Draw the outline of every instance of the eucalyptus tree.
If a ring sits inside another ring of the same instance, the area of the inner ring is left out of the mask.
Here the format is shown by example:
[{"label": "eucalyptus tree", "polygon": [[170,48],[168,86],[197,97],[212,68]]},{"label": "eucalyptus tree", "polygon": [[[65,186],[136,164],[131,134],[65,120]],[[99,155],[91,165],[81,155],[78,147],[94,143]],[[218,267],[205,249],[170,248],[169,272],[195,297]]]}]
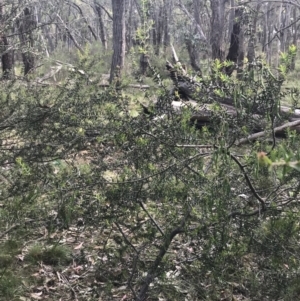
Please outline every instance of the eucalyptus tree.
[{"label": "eucalyptus tree", "polygon": [[8,9],[7,5],[4,0],[0,1],[0,33],[1,37],[0,44],[0,51],[1,55],[2,71],[3,75],[2,76],[3,79],[9,79],[12,77],[13,73],[13,52],[12,47],[9,42],[9,40],[7,36],[9,33],[9,25],[8,20],[10,16],[7,14],[6,10]]},{"label": "eucalyptus tree", "polygon": [[36,27],[36,20],[34,14],[34,6],[26,6],[23,10],[23,12],[17,20],[17,28],[19,33],[19,37],[21,46],[22,58],[24,66],[24,75],[28,74],[34,70],[36,63],[35,64],[34,46],[35,40],[34,35],[34,31]]},{"label": "eucalyptus tree", "polygon": [[125,45],[126,47],[125,33],[126,29],[125,24],[125,8],[126,2],[121,0],[112,0],[113,22],[113,53],[110,74],[110,82],[112,82],[116,75],[119,76],[124,65],[125,55]]},{"label": "eucalyptus tree", "polygon": [[[94,3],[94,8],[97,14],[98,23],[99,29],[99,34],[101,41],[102,44],[104,49],[106,50],[107,48],[107,34],[105,28],[104,21],[103,6],[101,5],[95,0]],[[111,17],[109,13],[110,19]]]},{"label": "eucalyptus tree", "polygon": [[184,30],[184,38],[187,50],[189,55],[190,61],[192,68],[196,71],[201,71],[199,64],[200,57],[201,45],[202,44],[206,43],[207,39],[203,31],[201,24],[200,11],[201,11],[200,4],[199,0],[194,0],[191,8],[194,12],[192,15],[185,6],[182,1],[179,2],[179,6],[182,10],[187,16],[189,20],[188,24]]},{"label": "eucalyptus tree", "polygon": [[225,8],[227,0],[210,0],[211,12],[211,34],[210,32],[211,42],[210,40],[212,51],[212,58],[214,59],[218,59],[223,60],[225,55],[224,52],[223,45],[222,47],[224,37],[225,13]]}]

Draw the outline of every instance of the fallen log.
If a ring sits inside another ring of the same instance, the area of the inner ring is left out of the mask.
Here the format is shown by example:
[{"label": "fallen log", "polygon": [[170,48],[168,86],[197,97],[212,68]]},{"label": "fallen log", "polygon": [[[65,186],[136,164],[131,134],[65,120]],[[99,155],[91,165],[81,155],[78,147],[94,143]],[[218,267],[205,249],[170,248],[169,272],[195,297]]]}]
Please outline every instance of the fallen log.
[{"label": "fallen log", "polygon": [[[170,97],[174,99],[173,101],[166,100],[166,104],[162,98],[151,105],[154,110],[142,105],[145,113],[152,116],[156,115],[163,116],[167,116],[171,111],[176,114],[181,114],[185,108],[189,108],[191,112],[190,124],[199,128],[212,125],[217,128],[218,121],[225,117],[229,127],[234,128],[234,132],[241,134],[240,128],[244,127],[250,134],[248,137],[238,140],[237,145],[252,141],[262,137],[266,137],[267,135],[286,136],[286,130],[290,129],[300,133],[300,109],[293,109],[287,106],[281,106],[273,120],[272,124],[273,130],[270,129],[270,120],[266,113],[267,110],[266,105],[256,100],[248,104],[236,102],[233,98],[225,97],[221,97],[215,94],[214,89],[201,83],[195,78],[189,76],[183,66],[180,62],[173,46],[171,46],[175,67],[168,61],[166,63],[166,68],[174,85],[170,92]],[[216,110],[216,104],[221,108]],[[202,100],[207,98],[207,102]]]},{"label": "fallen log", "polygon": [[[171,101],[169,110],[175,114],[180,115],[185,108],[191,109],[190,123],[198,128],[211,125],[213,119],[216,119],[216,113],[213,109],[213,104],[200,104],[194,100],[187,101]],[[288,128],[297,132],[300,133],[300,110],[297,109],[293,111],[288,107],[282,107],[283,112],[289,116],[286,121],[288,121],[287,123],[277,124],[273,130],[276,135],[282,137],[286,135],[286,131]],[[237,145],[243,144],[271,134],[271,130],[266,130],[267,124],[263,117],[257,114],[253,114],[251,117],[251,121],[249,125],[252,132],[253,133],[246,138],[238,140]],[[167,113],[167,111],[161,109],[157,102],[150,105],[154,108],[154,110],[142,104],[141,105],[145,114],[153,117],[162,115]],[[219,105],[222,109],[223,113],[227,114],[233,122],[238,120],[238,113],[236,107],[223,103],[219,103]]]}]

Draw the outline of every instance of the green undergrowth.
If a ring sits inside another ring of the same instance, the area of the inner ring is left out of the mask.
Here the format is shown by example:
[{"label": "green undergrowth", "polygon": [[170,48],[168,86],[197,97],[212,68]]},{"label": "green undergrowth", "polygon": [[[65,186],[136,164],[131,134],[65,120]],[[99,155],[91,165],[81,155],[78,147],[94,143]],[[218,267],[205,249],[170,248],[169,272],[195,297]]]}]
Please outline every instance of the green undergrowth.
[{"label": "green undergrowth", "polygon": [[70,251],[66,246],[57,245],[51,246],[46,246],[46,247],[40,244],[37,244],[30,247],[25,256],[24,260],[33,264],[38,264],[39,262],[43,262],[44,264],[51,265],[65,265],[70,263],[71,262]]},{"label": "green undergrowth", "polygon": [[[94,76],[93,61],[81,56],[77,68],[87,73],[71,71],[59,86],[30,86],[18,84],[3,86],[0,100],[4,109],[1,114],[2,129],[0,133],[3,150],[0,154],[1,174],[0,214],[0,235],[4,234],[0,244],[0,292],[5,300],[27,300],[31,298],[43,300],[73,299],[84,300],[135,298],[145,284],[144,280],[150,274],[149,300],[292,300],[298,293],[299,262],[298,221],[299,173],[297,164],[287,164],[299,160],[299,135],[291,130],[283,140],[273,140],[272,131],[273,121],[281,114],[278,110],[282,95],[280,90],[283,79],[274,77],[267,66],[245,74],[243,81],[229,78],[222,71],[227,63],[216,62],[212,66],[214,74],[198,81],[202,98],[197,100],[200,106],[210,103],[207,109],[212,122],[197,127],[191,121],[194,112],[187,108],[180,115],[172,111],[170,104],[174,99],[165,88],[152,83],[156,90],[143,91],[127,88],[130,81],[124,79],[122,91],[112,86],[102,89],[87,81],[86,75]],[[236,142],[249,137],[255,129],[258,114],[271,135],[240,146]],[[160,102],[163,111],[154,111],[155,117],[142,115],[139,103],[156,97]],[[214,100],[218,97],[236,97],[236,111],[235,119]]]}]

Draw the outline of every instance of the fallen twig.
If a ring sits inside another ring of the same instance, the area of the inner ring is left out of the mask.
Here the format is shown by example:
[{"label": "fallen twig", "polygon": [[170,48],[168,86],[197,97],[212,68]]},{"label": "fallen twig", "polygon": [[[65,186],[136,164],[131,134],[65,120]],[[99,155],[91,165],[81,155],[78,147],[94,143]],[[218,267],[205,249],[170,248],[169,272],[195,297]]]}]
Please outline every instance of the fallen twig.
[{"label": "fallen twig", "polygon": [[13,225],[8,229],[2,233],[0,235],[0,239],[1,239],[7,234],[14,229],[20,226],[20,224],[15,224]]}]

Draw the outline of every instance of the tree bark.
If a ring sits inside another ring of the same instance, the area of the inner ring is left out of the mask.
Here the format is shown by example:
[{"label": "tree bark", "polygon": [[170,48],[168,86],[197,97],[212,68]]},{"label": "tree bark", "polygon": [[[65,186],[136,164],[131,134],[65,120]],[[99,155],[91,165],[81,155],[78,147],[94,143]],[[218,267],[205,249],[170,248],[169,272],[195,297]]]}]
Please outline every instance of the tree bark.
[{"label": "tree bark", "polygon": [[229,14],[228,29],[228,35],[226,39],[227,41],[227,38],[229,43],[230,43],[231,37],[231,35],[233,28],[235,13],[235,0],[230,0],[230,10]]},{"label": "tree bark", "polygon": [[125,37],[125,5],[124,0],[112,0],[113,20],[113,54],[111,66],[110,79],[110,83],[112,82],[116,75],[119,76],[121,75],[121,71],[124,65],[125,53],[125,42],[126,44]]},{"label": "tree bark", "polygon": [[163,27],[164,22],[163,13],[163,7],[164,6],[160,5],[158,15],[156,19],[155,30],[155,40],[154,45],[155,51],[155,55],[159,56],[161,44],[162,44],[162,39],[163,31],[164,25]]},{"label": "tree bark", "polygon": [[164,4],[163,2],[164,8],[164,28],[163,26],[164,34],[164,51],[166,51],[166,49],[170,44],[170,39],[169,26],[170,12],[169,5],[171,5],[170,0],[166,1],[167,0],[164,0]]},{"label": "tree bark", "polygon": [[[0,35],[0,48],[2,67],[2,78],[5,79],[9,79],[12,77],[13,73],[13,52],[11,48],[10,47],[7,37],[4,32]],[[0,23],[3,28],[5,28],[3,13],[3,4],[4,3],[0,2]]]},{"label": "tree bark", "polygon": [[133,0],[128,0],[128,8],[126,14],[126,21],[127,19],[126,26],[126,48],[128,52],[131,48],[133,43],[132,44],[133,20],[134,16],[133,15]]},{"label": "tree bark", "polygon": [[244,46],[244,41],[245,39],[243,25],[241,21],[240,25],[241,29],[240,28],[239,39],[239,46],[237,64],[237,78],[242,79],[243,75],[245,51]]},{"label": "tree bark", "polygon": [[26,75],[33,71],[35,67],[35,58],[33,53],[32,50],[34,46],[34,42],[33,31],[36,27],[36,21],[33,14],[32,10],[28,7],[26,7],[23,12],[23,19],[18,21],[19,29],[19,38],[21,43],[22,49],[22,58],[24,66],[24,75]]},{"label": "tree bark", "polygon": [[148,71],[149,61],[149,55],[148,55],[144,53],[143,52],[140,56],[140,74],[142,75],[146,75],[147,69]]},{"label": "tree bark", "polygon": [[264,12],[265,18],[263,30],[264,35],[263,42],[263,46],[262,50],[266,55],[266,60],[269,65],[271,65],[271,60],[272,46],[272,42],[270,39],[271,27],[270,23],[272,11],[271,13],[271,7],[270,3],[267,3],[266,7],[265,5],[265,14]]},{"label": "tree bark", "polygon": [[293,43],[292,27],[290,25],[292,18],[293,14],[292,13],[292,9],[294,10],[291,5],[287,5],[286,11],[286,15],[285,20],[286,26],[285,43],[285,51],[287,51],[291,43]]},{"label": "tree bark", "polygon": [[[293,45],[297,46],[297,39],[298,29],[297,31],[298,27],[298,23],[295,23],[293,26]],[[295,70],[295,65],[296,57],[295,55],[292,59],[291,66],[291,70]],[[297,12],[295,8],[293,11],[293,17],[294,23],[297,17]]]},{"label": "tree bark", "polygon": [[222,50],[223,34],[224,23],[225,13],[225,6],[226,0],[210,0],[212,14],[211,23],[211,39],[212,55],[212,59],[218,59],[222,61],[224,58],[224,51]]},{"label": "tree bark", "polygon": [[188,52],[190,60],[190,63],[194,71],[195,70],[197,72],[201,72],[201,69],[198,63],[199,61],[199,52],[196,46],[198,43],[197,44],[195,40],[192,40],[192,36],[188,35],[185,38],[185,42]]},{"label": "tree bark", "polygon": [[2,78],[5,79],[11,79],[13,75],[13,52],[11,48],[10,50],[10,46],[7,38],[4,34],[1,38],[0,46],[2,55],[1,54],[2,70]]},{"label": "tree bark", "polygon": [[252,66],[252,62],[253,63],[255,59],[255,55],[256,39],[257,25],[258,15],[261,7],[261,3],[257,3],[254,15],[250,36],[248,43],[248,47],[247,58],[249,63],[249,67],[251,70]]},{"label": "tree bark", "polygon": [[235,10],[235,21],[233,27],[233,29],[231,35],[231,39],[229,51],[226,59],[234,63],[234,64],[235,65],[226,67],[225,70],[226,74],[230,76],[235,68],[238,61],[239,57],[243,51],[242,46],[241,26],[242,20],[243,12],[241,8],[239,8]]},{"label": "tree bark", "polygon": [[277,29],[275,26],[274,28],[277,32],[277,53],[275,53],[276,57],[276,66],[278,67],[280,63],[280,60],[279,55],[282,50],[283,52],[284,46],[285,46],[283,41],[284,39],[284,30],[281,30],[282,26],[284,26],[284,24],[282,24],[282,21],[284,21],[284,15],[283,17],[284,11],[283,13],[284,8],[282,3],[281,3],[278,14],[278,18]]}]

